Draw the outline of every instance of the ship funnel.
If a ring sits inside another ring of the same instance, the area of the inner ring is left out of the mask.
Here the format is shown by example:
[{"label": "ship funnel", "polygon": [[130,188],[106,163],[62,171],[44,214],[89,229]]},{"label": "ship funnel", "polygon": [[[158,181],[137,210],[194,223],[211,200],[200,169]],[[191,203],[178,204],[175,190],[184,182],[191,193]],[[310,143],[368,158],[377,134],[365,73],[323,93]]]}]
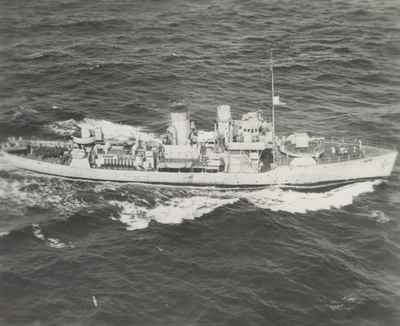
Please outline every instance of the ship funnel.
[{"label": "ship funnel", "polygon": [[175,112],[171,113],[171,127],[175,128],[176,132],[176,145],[187,145],[189,141],[190,127],[190,123],[189,114],[186,112]]},{"label": "ship funnel", "polygon": [[83,139],[92,137],[91,136],[90,129],[86,126],[82,126],[81,129],[81,138]]},{"label": "ship funnel", "polygon": [[94,134],[96,142],[103,142],[104,138],[104,137],[101,127],[96,127],[94,131]]},{"label": "ship funnel", "polygon": [[221,122],[228,122],[230,119],[231,121],[231,107],[228,105],[220,105],[217,107],[217,111],[218,121]]},{"label": "ship funnel", "polygon": [[218,133],[224,140],[229,142],[231,137],[231,134],[229,126],[231,119],[231,107],[228,105],[221,105],[217,107],[217,117],[218,129]]}]

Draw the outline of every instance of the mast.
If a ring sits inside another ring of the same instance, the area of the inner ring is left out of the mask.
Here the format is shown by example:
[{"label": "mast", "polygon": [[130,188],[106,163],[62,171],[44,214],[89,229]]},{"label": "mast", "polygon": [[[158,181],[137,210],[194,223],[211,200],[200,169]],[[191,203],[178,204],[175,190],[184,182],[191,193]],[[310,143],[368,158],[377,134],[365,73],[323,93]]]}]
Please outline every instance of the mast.
[{"label": "mast", "polygon": [[274,89],[274,81],[273,62],[273,49],[271,49],[270,56],[270,60],[271,80],[271,90],[272,110],[272,132],[273,152],[273,159],[275,163],[276,144],[275,133],[276,135],[275,124],[275,108]]},{"label": "mast", "polygon": [[270,61],[271,79],[271,91],[272,109],[272,129],[273,141],[274,143],[275,135],[275,117],[274,92],[274,81],[273,62],[273,51],[271,48],[270,57]]}]

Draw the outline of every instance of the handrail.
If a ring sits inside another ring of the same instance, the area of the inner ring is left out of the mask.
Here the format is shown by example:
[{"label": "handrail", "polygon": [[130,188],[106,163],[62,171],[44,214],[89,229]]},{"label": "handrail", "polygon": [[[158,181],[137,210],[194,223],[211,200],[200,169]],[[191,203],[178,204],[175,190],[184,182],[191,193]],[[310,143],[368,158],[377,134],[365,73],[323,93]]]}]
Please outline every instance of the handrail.
[{"label": "handrail", "polygon": [[71,141],[67,141],[53,140],[55,141],[49,140],[45,140],[25,139],[14,139],[16,140],[8,141],[7,141],[1,144],[6,147],[23,146],[31,145],[36,146],[40,146],[59,147],[72,147],[73,143]]},{"label": "handrail", "polygon": [[[321,157],[317,159],[315,159],[316,164],[328,164],[333,163],[344,162],[361,159],[365,157],[365,154],[362,152],[360,152],[356,154],[351,154],[351,153],[339,155],[335,156],[334,158],[330,156],[328,157]],[[290,165],[292,159],[286,156],[281,155],[276,161],[277,164],[281,166],[285,166]]]},{"label": "handrail", "polygon": [[372,140],[367,138],[363,138],[359,137],[360,138],[340,137],[326,137],[324,141],[326,143],[331,144],[329,143],[340,144],[348,145],[359,144],[361,140],[361,142],[362,146],[368,146],[379,147],[389,149],[396,149],[396,146],[386,141],[376,140],[377,139]]}]

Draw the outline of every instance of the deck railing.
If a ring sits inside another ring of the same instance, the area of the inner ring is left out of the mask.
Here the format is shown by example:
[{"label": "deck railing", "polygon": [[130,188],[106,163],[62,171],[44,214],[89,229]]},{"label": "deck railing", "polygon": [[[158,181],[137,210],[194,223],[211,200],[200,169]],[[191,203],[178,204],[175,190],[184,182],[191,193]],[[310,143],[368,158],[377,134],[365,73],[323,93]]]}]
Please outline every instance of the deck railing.
[{"label": "deck railing", "polygon": [[[359,149],[355,152],[349,151],[343,154],[337,153],[333,154],[325,153],[329,155],[322,155],[320,158],[316,158],[315,160],[317,164],[325,164],[343,162],[360,159],[366,157],[366,151],[367,147],[375,147],[383,149],[397,150],[396,146],[383,141],[366,139],[342,137],[343,138],[335,137],[331,137],[323,139],[323,144],[329,146],[329,145],[342,146],[340,145],[350,148],[354,146]],[[288,157],[281,154],[276,160],[276,165],[289,165],[293,158]]]},{"label": "deck railing", "polygon": [[324,143],[329,144],[335,144],[340,145],[338,144],[349,145],[355,145],[360,144],[361,141],[362,146],[368,146],[377,147],[385,149],[396,149],[397,147],[393,144],[389,143],[389,141],[378,140],[374,139],[361,138],[341,137],[327,137],[324,139]]},{"label": "deck railing", "polygon": [[[340,155],[334,157],[330,157],[324,158],[315,159],[316,164],[326,164],[342,162],[350,161],[360,159],[364,157],[365,156],[361,153],[357,155],[352,154],[348,154]],[[294,158],[284,157],[280,157],[274,162],[278,165],[281,166],[290,165],[290,164],[293,159]]]}]

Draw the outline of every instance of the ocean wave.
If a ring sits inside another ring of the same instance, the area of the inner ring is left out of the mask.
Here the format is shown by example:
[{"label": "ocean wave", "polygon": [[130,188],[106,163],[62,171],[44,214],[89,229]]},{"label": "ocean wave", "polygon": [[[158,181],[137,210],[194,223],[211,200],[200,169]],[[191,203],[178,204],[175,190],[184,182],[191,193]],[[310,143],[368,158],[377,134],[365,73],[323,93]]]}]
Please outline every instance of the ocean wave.
[{"label": "ocean wave", "polygon": [[362,294],[354,293],[353,294],[349,294],[345,295],[338,300],[331,301],[328,306],[330,310],[335,311],[350,311],[354,309],[365,301],[365,299]]},{"label": "ocean wave", "polygon": [[24,61],[25,60],[29,61],[32,60],[52,59],[53,60],[57,58],[72,58],[71,54],[67,52],[59,50],[48,50],[46,51],[40,51],[21,57],[20,59]]},{"label": "ocean wave", "polygon": [[75,246],[71,243],[67,243],[69,244],[64,243],[60,240],[55,238],[47,238],[46,244],[50,247],[53,248],[57,249],[68,248],[72,248]]},{"label": "ocean wave", "polygon": [[123,50],[123,48],[115,44],[101,43],[93,43],[95,42],[88,43],[84,42],[86,43],[75,43],[67,48],[70,52],[71,51],[82,53],[92,53],[96,51],[114,51],[115,54],[115,50]]},{"label": "ocean wave", "polygon": [[45,236],[44,236],[40,227],[39,224],[32,224],[32,230],[33,234],[37,239],[45,241],[43,240],[45,240]]},{"label": "ocean wave", "polygon": [[0,234],[0,238],[2,238],[8,235],[9,235],[10,231],[1,231]]},{"label": "ocean wave", "polygon": [[389,77],[385,74],[384,74],[377,72],[373,72],[369,70],[366,70],[366,72],[364,72],[354,78],[358,80],[366,83],[370,83],[371,85],[375,85],[381,83],[390,83],[390,77]]},{"label": "ocean wave", "polygon": [[317,63],[320,65],[325,65],[331,68],[337,66],[345,68],[361,69],[369,69],[369,70],[374,68],[374,64],[371,60],[364,58],[346,58],[342,56],[338,57],[328,57],[323,56]]},{"label": "ocean wave", "polygon": [[200,196],[192,196],[194,197],[182,198],[173,198],[165,203],[156,205],[154,208],[149,208],[125,201],[109,201],[110,204],[119,207],[120,211],[120,215],[119,220],[123,223],[127,225],[127,230],[133,230],[147,228],[149,224],[152,220],[156,221],[162,224],[179,224],[186,220],[192,220],[200,217],[213,211],[217,208],[228,204],[232,204],[239,200],[239,198],[227,198]]},{"label": "ocean wave", "polygon": [[[157,200],[154,207],[144,206],[141,202],[113,200],[108,203],[119,208],[119,220],[123,223],[127,225],[127,230],[133,230],[146,228],[152,220],[156,221],[163,224],[177,224],[181,223],[185,220],[192,220],[212,212],[217,208],[227,205],[234,204],[240,200],[246,200],[253,205],[262,209],[267,209],[273,211],[282,211],[297,214],[304,214],[311,211],[338,209],[352,204],[356,197],[364,193],[372,192],[375,186],[381,183],[381,180],[368,181],[351,184],[322,193],[310,193],[300,192],[272,187],[259,190],[254,190],[250,191],[240,190],[220,191],[215,189],[201,190],[194,190],[188,192],[185,197],[174,197],[164,200]],[[112,218],[117,219],[113,214]]]},{"label": "ocean wave", "polygon": [[267,188],[254,193],[250,193],[246,198],[255,205],[261,208],[268,209],[275,211],[284,211],[292,213],[304,213],[314,211],[336,208],[341,208],[345,206],[351,205],[356,197],[362,194],[374,191],[374,186],[375,186],[383,182],[380,180],[376,180],[374,181],[368,181],[351,184],[325,192],[319,193],[311,193],[299,192],[291,190],[273,189]]},{"label": "ocean wave", "polygon": [[291,73],[291,74],[295,72],[297,73],[300,72],[305,72],[310,71],[310,67],[307,66],[307,65],[296,63],[283,63],[276,66],[276,70],[282,74],[284,73],[286,74]]},{"label": "ocean wave", "polygon": [[370,212],[369,216],[375,220],[378,223],[382,224],[387,223],[391,221],[391,218],[384,213],[383,211],[379,210],[374,210]]},{"label": "ocean wave", "polygon": [[131,23],[128,21],[124,19],[118,18],[110,18],[106,19],[90,20],[85,20],[72,22],[65,24],[59,25],[57,26],[68,27],[78,27],[76,28],[80,29],[83,27],[88,27],[96,29],[103,28],[108,30],[110,28],[115,29],[113,28],[127,27],[131,27]]},{"label": "ocean wave", "polygon": [[334,53],[341,54],[341,55],[344,54],[349,54],[351,53],[351,49],[350,49],[347,47],[336,47],[338,48],[334,48],[333,51]]},{"label": "ocean wave", "polygon": [[45,242],[47,246],[57,249],[68,248],[72,248],[75,246],[70,242],[67,244],[56,238],[54,238],[46,237],[43,232],[39,224],[32,224],[32,232],[35,238]]},{"label": "ocean wave", "polygon": [[10,123],[15,126],[27,128],[26,127],[32,128],[31,127],[42,123],[44,118],[40,116],[39,111],[33,108],[21,106],[19,106],[19,107],[9,111],[5,114],[8,116],[8,123]]},{"label": "ocean wave", "polygon": [[83,33],[92,31],[97,32],[115,30],[121,31],[121,29],[127,29],[131,28],[131,24],[126,20],[119,18],[110,18],[106,19],[80,20],[62,22],[56,23],[44,23],[42,22],[29,24],[25,24],[21,27],[35,32],[51,30],[61,30],[67,33],[70,32],[74,32]]},{"label": "ocean wave", "polygon": [[[48,182],[38,179],[31,180],[23,177],[16,179],[0,178],[0,203],[18,215],[24,215],[27,210],[31,208],[50,209],[55,209],[61,215],[69,215],[86,206],[86,204],[78,195],[74,185],[56,180]],[[13,173],[13,177],[18,176]]]},{"label": "ocean wave", "polygon": [[346,77],[343,75],[341,75],[333,73],[322,73],[315,77],[315,80],[319,82],[323,82],[326,83],[325,86],[328,86],[333,84],[334,82],[339,81],[345,82],[346,81]]},{"label": "ocean wave", "polygon": [[[127,230],[134,230],[147,228],[149,223],[151,219],[146,215],[146,208],[138,206],[132,203],[125,201],[124,202],[118,201],[109,201],[109,204],[118,207],[120,211],[119,214],[119,220],[123,223],[127,225]],[[112,215],[110,219],[117,220],[117,218]]]},{"label": "ocean wave", "polygon": [[159,138],[155,134],[147,132],[141,128],[129,125],[117,123],[106,120],[100,120],[88,118],[78,121],[71,119],[62,121],[54,122],[46,126],[48,128],[55,133],[66,136],[71,135],[76,132],[82,127],[85,127],[93,129],[99,127],[102,129],[105,139],[110,140],[116,140],[123,141],[131,139],[140,139],[146,141],[159,141]]}]

